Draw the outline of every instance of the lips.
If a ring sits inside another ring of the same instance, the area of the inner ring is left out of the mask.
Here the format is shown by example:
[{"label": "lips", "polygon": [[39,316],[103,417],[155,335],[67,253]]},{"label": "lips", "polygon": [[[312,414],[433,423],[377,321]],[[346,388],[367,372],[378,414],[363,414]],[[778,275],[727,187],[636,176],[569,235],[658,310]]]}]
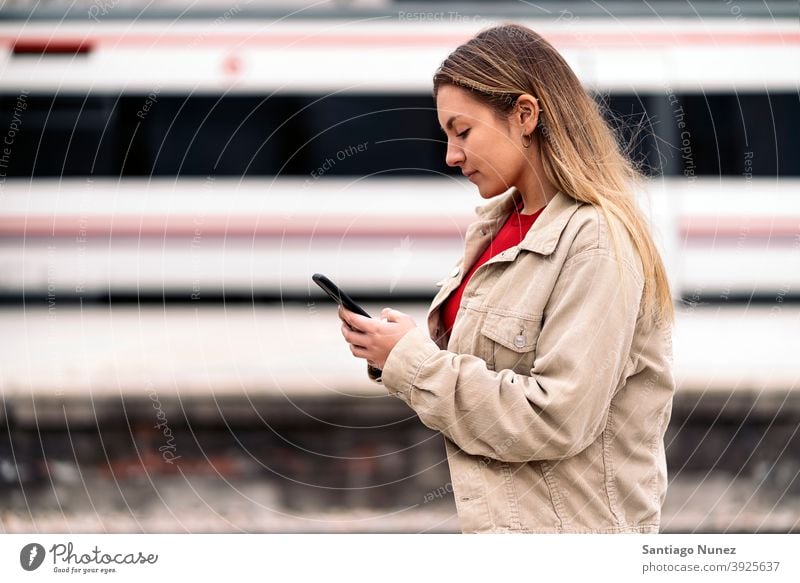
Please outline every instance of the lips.
[{"label": "lips", "polygon": [[465,172],[462,171],[462,173],[465,177],[469,178],[470,177],[474,174],[478,172],[477,171]]}]

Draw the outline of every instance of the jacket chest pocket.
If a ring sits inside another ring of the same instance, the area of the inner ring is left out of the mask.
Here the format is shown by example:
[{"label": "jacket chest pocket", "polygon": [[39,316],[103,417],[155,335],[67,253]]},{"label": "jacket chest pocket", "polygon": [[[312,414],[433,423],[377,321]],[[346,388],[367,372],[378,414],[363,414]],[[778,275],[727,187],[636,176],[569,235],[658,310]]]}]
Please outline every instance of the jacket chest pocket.
[{"label": "jacket chest pocket", "polygon": [[496,371],[510,369],[519,374],[529,375],[532,368],[536,352],[536,347],[541,329],[541,314],[536,314],[524,317],[489,311],[480,329],[481,340],[481,357],[486,361],[489,368]]}]

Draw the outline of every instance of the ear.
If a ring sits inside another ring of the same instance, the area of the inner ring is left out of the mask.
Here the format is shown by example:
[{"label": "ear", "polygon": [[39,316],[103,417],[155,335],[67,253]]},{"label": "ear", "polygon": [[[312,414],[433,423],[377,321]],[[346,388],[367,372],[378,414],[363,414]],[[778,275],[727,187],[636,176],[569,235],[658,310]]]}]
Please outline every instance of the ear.
[{"label": "ear", "polygon": [[533,133],[538,124],[539,119],[540,109],[537,98],[526,93],[519,96],[515,104],[514,115],[514,119],[521,129],[522,133],[529,134]]}]

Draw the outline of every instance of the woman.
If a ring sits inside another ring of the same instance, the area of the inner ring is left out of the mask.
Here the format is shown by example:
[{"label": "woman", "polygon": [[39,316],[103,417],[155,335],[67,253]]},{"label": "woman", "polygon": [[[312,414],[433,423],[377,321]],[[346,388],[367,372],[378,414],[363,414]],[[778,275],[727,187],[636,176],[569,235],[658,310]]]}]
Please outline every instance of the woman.
[{"label": "woman", "polygon": [[667,484],[664,439],[674,388],[670,351],[673,306],[665,269],[632,193],[640,175],[621,151],[598,107],[558,52],[537,33],[513,23],[486,30],[455,50],[443,63],[433,78],[438,120],[447,136],[447,165],[459,167],[489,203],[478,210],[479,219],[467,230],[464,256],[435,297],[428,314],[429,337],[408,315],[386,308],[378,321],[341,309],[342,333],[353,354],[381,370],[384,387],[411,406],[425,425],[444,434],[460,525],[464,532],[657,532]]}]

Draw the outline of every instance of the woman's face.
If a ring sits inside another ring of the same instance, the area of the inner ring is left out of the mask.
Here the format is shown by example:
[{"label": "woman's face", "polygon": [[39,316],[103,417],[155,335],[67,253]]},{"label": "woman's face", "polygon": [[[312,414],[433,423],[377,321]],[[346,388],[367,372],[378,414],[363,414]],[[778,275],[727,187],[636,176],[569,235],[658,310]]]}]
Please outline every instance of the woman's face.
[{"label": "woman's face", "polygon": [[451,85],[442,85],[437,94],[437,115],[440,126],[447,136],[446,164],[460,168],[478,188],[482,198],[489,199],[508,190],[512,186],[520,185],[522,176],[529,164],[520,138],[525,128],[512,115],[507,124],[497,119],[492,110],[472,97],[467,90]]}]

